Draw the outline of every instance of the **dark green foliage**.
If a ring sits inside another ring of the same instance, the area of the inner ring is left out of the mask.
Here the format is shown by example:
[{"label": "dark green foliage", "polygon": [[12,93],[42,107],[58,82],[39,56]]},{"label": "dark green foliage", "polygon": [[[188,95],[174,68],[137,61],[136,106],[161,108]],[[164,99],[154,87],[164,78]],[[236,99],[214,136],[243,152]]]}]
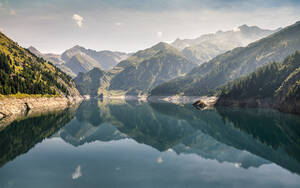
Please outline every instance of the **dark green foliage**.
[{"label": "dark green foliage", "polygon": [[284,78],[282,78],[280,70],[280,65],[276,63],[273,63],[261,68],[260,68],[255,72],[246,77],[237,80],[225,87],[223,91],[222,92],[221,96],[226,96],[229,92],[230,89],[230,94],[231,96],[236,98],[255,97],[269,97],[274,95],[275,91],[280,85],[282,82]]},{"label": "dark green foliage", "polygon": [[75,89],[75,85],[71,77],[66,74],[56,67],[51,63],[46,61],[42,58],[38,57],[27,50],[23,48],[0,32],[0,94],[4,95],[17,94],[39,94],[43,95],[47,94],[54,95],[61,95],[65,96],[72,95],[78,95],[78,91]]},{"label": "dark green foliage", "polygon": [[240,99],[255,98],[261,98],[259,99],[268,98],[272,98],[279,97],[283,98],[287,97],[290,98],[299,97],[299,78],[291,82],[292,78],[297,74],[297,70],[300,66],[300,52],[297,52],[293,55],[289,56],[281,63],[272,63],[260,68],[256,71],[247,76],[232,82],[223,87],[220,96],[221,99],[231,98],[236,100]]},{"label": "dark green foliage", "polygon": [[11,67],[10,69],[11,62],[10,58],[4,54],[1,53],[0,56],[0,69],[4,71],[4,72],[8,74],[11,73]]},{"label": "dark green foliage", "polygon": [[[0,56],[0,94],[4,94],[4,95],[20,93],[31,94],[56,94],[56,91],[49,87],[54,85],[65,93],[68,93],[67,89],[63,85],[59,84],[51,73],[47,71],[42,70],[38,64],[33,64],[31,68],[24,66],[22,73],[15,73],[11,67],[11,61],[10,57],[2,53]],[[46,83],[40,81],[36,81],[36,77],[40,77],[40,74],[43,74],[43,79]],[[68,77],[66,77],[65,80],[68,80]],[[66,83],[70,82],[70,80]]]}]

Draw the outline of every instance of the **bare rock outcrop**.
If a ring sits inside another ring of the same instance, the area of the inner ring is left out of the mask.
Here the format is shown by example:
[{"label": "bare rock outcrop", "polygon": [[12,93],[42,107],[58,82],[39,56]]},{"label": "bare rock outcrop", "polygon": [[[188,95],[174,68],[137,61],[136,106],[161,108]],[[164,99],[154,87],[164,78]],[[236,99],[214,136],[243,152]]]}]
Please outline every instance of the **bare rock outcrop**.
[{"label": "bare rock outcrop", "polygon": [[31,97],[19,99],[17,98],[9,98],[9,97],[0,100],[0,127],[6,126],[7,125],[14,120],[19,118],[33,114],[50,111],[58,110],[62,110],[73,105],[80,103],[83,99],[80,97],[53,97],[47,98],[49,97],[31,98]]},{"label": "bare rock outcrop", "polygon": [[202,98],[198,100],[194,103],[193,102],[193,106],[200,110],[203,110],[208,109],[214,107],[215,104],[217,100],[217,97],[202,97]]}]

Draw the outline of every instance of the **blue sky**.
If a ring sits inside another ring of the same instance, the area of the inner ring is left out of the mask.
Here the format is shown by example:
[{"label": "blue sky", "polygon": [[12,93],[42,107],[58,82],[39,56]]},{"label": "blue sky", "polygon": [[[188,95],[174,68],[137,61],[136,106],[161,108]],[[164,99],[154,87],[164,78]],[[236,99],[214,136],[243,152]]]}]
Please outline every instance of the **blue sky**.
[{"label": "blue sky", "polygon": [[171,41],[177,38],[193,38],[201,35],[207,33],[215,32],[219,30],[229,30],[242,24],[255,25],[268,29],[273,29],[286,26],[292,24],[300,19],[300,0],[252,0],[248,1],[228,0],[224,1],[220,0],[137,0],[0,0],[0,30],[15,40],[20,44],[26,47],[32,45],[44,52],[49,52],[60,53],[66,49],[78,44],[88,48],[92,48],[98,50],[116,50],[130,52],[148,47],[160,41]]}]

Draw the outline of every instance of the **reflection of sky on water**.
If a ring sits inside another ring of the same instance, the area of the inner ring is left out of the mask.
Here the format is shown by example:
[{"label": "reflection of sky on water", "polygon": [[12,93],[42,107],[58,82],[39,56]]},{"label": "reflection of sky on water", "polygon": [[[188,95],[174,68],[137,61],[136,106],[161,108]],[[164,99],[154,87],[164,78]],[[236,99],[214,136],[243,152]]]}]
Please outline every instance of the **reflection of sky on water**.
[{"label": "reflection of sky on water", "polygon": [[[206,187],[234,187],[297,187],[300,183],[299,176],[291,173],[274,164],[261,165],[259,168],[237,168],[237,163],[219,162],[215,160],[201,158],[198,154],[178,154],[168,151],[160,152],[153,148],[143,144],[139,144],[131,139],[124,139],[116,141],[104,142],[95,142],[76,147],[66,143],[59,138],[52,138],[45,141],[34,148],[28,153],[19,157],[14,161],[7,164],[0,171],[0,186],[11,184],[16,186],[29,187],[35,186],[52,187],[58,187],[71,185],[74,187],[83,187],[88,184],[91,187],[98,187],[95,185],[101,185],[107,187],[154,187],[199,187],[199,185]],[[72,179],[69,177],[72,173]]]}]

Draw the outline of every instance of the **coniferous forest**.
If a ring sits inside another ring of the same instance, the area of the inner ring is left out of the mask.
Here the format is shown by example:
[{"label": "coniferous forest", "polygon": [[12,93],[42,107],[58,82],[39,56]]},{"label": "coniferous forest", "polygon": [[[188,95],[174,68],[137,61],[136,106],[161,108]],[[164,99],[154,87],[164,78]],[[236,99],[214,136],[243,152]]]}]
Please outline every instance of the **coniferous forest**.
[{"label": "coniferous forest", "polygon": [[27,50],[23,49],[19,45],[8,38],[4,35],[0,33],[0,47],[1,51],[0,56],[0,94],[5,95],[15,94],[19,93],[24,94],[39,94],[46,95],[44,94],[55,95],[69,95],[68,87],[73,87],[72,78],[49,62],[47,62],[42,58],[38,57]]},{"label": "coniferous forest", "polygon": [[298,50],[296,53],[287,57],[283,62],[279,63],[274,62],[264,66],[258,69],[254,72],[247,76],[241,78],[237,80],[233,81],[222,87],[221,86],[218,102],[216,102],[220,105],[230,105],[249,106],[258,107],[265,103],[266,104],[262,106],[273,107],[278,108],[290,112],[299,113],[297,103],[300,99],[300,53]]}]

